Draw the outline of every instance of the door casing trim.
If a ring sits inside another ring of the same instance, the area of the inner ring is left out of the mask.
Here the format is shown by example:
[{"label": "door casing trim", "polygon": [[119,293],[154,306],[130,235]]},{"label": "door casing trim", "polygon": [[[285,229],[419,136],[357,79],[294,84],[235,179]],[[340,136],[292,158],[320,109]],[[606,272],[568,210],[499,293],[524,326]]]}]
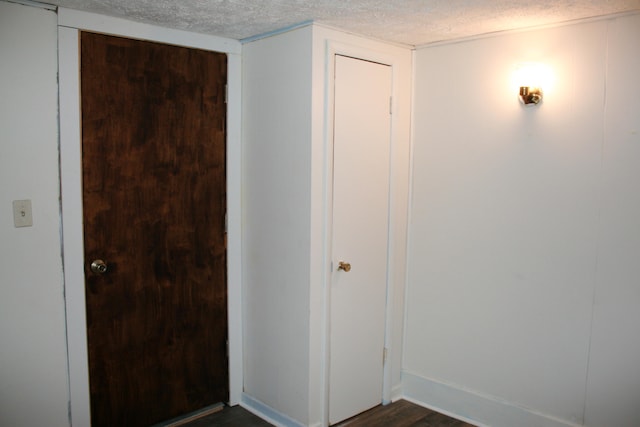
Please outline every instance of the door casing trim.
[{"label": "door casing trim", "polygon": [[314,66],[318,73],[322,70],[322,95],[316,102],[316,114],[322,117],[322,132],[315,133],[314,146],[322,160],[321,192],[317,193],[321,197],[323,209],[316,223],[322,230],[321,243],[314,248],[323,261],[319,277],[320,286],[319,309],[321,313],[318,337],[321,344],[317,347],[319,366],[312,362],[312,369],[318,368],[318,377],[312,376],[311,391],[315,403],[311,404],[311,423],[315,424],[317,419],[322,426],[329,425],[329,364],[330,298],[331,278],[330,274],[332,223],[332,194],[330,190],[330,179],[333,169],[330,153],[333,146],[333,132],[334,61],[337,54],[391,66],[392,73],[391,159],[389,197],[389,233],[387,267],[387,299],[385,333],[385,346],[388,356],[383,367],[383,390],[382,399],[385,404],[398,398],[403,343],[402,338],[404,326],[404,300],[406,284],[406,261],[410,155],[410,118],[412,58],[411,50],[340,32],[321,25],[314,25]]},{"label": "door casing trim", "polygon": [[67,338],[67,348],[69,383],[69,416],[71,425],[90,425],[90,411],[83,259],[83,232],[80,112],[79,29],[120,36],[226,53],[228,58],[227,141],[227,211],[228,217],[227,246],[229,368],[229,403],[233,405],[240,403],[243,381],[242,352],[241,199],[240,187],[241,177],[241,43],[234,40],[170,29],[95,14],[60,8],[58,12],[58,30],[60,161],[62,240]]},{"label": "door casing trim", "polygon": [[[339,56],[390,67],[391,73],[391,93],[393,97],[393,79],[394,67],[392,58],[382,55],[376,55],[370,52],[361,52],[348,45],[336,42],[329,42],[327,51],[328,73],[331,77],[327,79],[327,129],[330,125],[331,132],[326,133],[331,136],[327,141],[327,151],[326,157],[328,164],[326,181],[327,191],[327,213],[326,256],[331,270],[335,270],[334,260],[336,254],[333,253],[334,241],[333,221],[334,215],[334,202],[333,191],[335,175],[334,157],[335,143],[335,102],[336,58]],[[391,387],[389,357],[385,354],[390,353],[392,343],[391,337],[393,313],[392,303],[394,291],[391,273],[392,264],[391,253],[392,246],[391,237],[392,232],[391,203],[392,192],[391,183],[393,172],[391,168],[391,159],[393,147],[393,141],[392,127],[393,115],[390,113],[389,146],[388,159],[389,165],[387,201],[387,219],[386,230],[387,236],[386,259],[385,294],[384,323],[384,351],[385,355],[379,374],[382,378],[381,403],[386,404],[390,402],[389,396]],[[326,407],[325,411],[329,425],[331,425],[330,391],[331,387],[331,340],[332,318],[331,313],[333,274],[328,272],[326,279],[326,328],[327,334],[324,338],[327,351],[325,363],[326,374]]]}]

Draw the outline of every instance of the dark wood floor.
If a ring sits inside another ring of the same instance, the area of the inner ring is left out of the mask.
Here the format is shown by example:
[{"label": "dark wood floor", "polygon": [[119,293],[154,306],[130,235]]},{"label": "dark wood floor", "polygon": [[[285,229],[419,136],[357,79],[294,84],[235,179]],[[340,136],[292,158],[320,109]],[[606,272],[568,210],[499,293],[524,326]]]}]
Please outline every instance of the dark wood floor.
[{"label": "dark wood floor", "polygon": [[400,400],[385,406],[378,406],[362,414],[338,424],[338,427],[436,427],[473,427],[472,425],[409,402],[404,400]]},{"label": "dark wood floor", "polygon": [[[406,401],[400,400],[389,405],[377,407],[337,425],[336,427],[466,427],[473,427],[472,425],[446,416]],[[268,427],[272,425],[239,406],[226,407],[221,411],[182,425],[188,427]]]},{"label": "dark wood floor", "polygon": [[231,407],[225,406],[223,410],[195,420],[182,425],[182,427],[266,427],[272,427],[272,424],[265,421],[238,405],[238,406]]}]

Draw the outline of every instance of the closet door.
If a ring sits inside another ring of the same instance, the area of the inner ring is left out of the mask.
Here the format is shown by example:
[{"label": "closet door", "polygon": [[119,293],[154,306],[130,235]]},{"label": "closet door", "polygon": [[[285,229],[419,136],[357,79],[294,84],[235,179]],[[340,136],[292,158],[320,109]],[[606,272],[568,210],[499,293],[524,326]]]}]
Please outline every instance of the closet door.
[{"label": "closet door", "polygon": [[390,66],[338,55],[335,59],[335,87],[333,165],[333,238],[332,243],[333,271],[331,279],[329,421],[334,424],[380,404],[382,400],[383,364],[387,283],[390,153],[391,124],[390,107],[392,70]]},{"label": "closet door", "polygon": [[225,174],[226,54],[89,33],[81,33],[82,147],[85,271],[91,414],[93,426],[148,426],[228,399],[226,245],[225,231],[226,187]]}]

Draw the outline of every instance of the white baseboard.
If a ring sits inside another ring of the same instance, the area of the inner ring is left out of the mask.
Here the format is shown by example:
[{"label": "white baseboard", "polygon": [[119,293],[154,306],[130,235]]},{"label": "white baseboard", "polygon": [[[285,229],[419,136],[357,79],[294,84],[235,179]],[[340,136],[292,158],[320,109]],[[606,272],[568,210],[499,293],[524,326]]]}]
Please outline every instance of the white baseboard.
[{"label": "white baseboard", "polygon": [[544,414],[538,413],[489,396],[479,394],[418,376],[407,372],[402,372],[402,393],[404,399],[480,427],[580,427],[579,425]]},{"label": "white baseboard", "polygon": [[304,425],[290,417],[274,409],[260,401],[242,392],[240,406],[257,416],[279,427],[305,427]]},{"label": "white baseboard", "polygon": [[403,398],[403,396],[402,383],[401,383],[394,386],[391,391],[391,402],[395,402]]}]

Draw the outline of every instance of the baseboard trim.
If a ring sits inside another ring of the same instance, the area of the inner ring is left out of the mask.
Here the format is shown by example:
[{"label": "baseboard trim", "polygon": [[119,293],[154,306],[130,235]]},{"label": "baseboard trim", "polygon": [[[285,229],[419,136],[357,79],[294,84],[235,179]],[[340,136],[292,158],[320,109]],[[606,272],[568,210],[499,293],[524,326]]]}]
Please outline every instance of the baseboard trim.
[{"label": "baseboard trim", "polygon": [[453,386],[422,377],[405,371],[402,375],[402,391],[404,399],[480,427],[573,427],[582,427],[577,424],[533,411],[489,396],[479,394]]},{"label": "baseboard trim", "polygon": [[305,427],[304,425],[292,418],[274,409],[268,405],[242,392],[240,406],[257,416],[279,427]]},{"label": "baseboard trim", "polygon": [[391,402],[395,402],[401,399],[403,399],[403,396],[402,383],[401,383],[394,386],[391,391]]}]

